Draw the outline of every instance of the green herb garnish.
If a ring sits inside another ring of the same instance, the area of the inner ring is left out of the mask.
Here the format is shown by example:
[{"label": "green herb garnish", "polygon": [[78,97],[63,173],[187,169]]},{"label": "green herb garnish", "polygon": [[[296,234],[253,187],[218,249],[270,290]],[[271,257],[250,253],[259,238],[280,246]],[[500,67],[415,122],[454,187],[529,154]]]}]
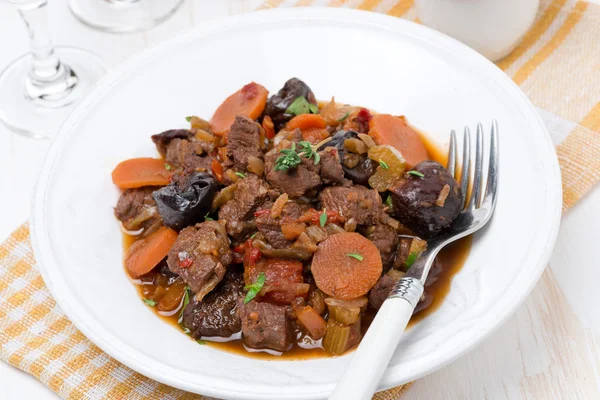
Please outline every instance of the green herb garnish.
[{"label": "green herb garnish", "polygon": [[359,261],[363,261],[363,256],[357,253],[348,253],[350,254],[346,254],[346,256],[351,257]]},{"label": "green herb garnish", "polygon": [[189,286],[186,286],[184,290],[184,295],[181,309],[179,317],[180,317],[180,320],[183,316],[184,310],[186,308],[190,301],[190,293],[191,291]]},{"label": "green herb garnish", "polygon": [[349,117],[350,113],[351,112],[347,112],[346,114],[339,119],[338,118],[338,122],[342,122]]},{"label": "green herb garnish", "polygon": [[291,168],[294,168],[301,163],[300,156],[296,153],[295,148],[295,144],[293,141],[290,149],[283,149],[279,152],[283,154],[276,160],[275,171],[280,171],[278,170],[287,171]]},{"label": "green herb garnish", "polygon": [[243,179],[247,177],[247,175],[243,173],[239,172],[235,172],[235,175]]},{"label": "green herb garnish", "polygon": [[191,331],[183,324],[183,314],[185,309],[189,303],[190,299],[190,290],[189,286],[186,286],[184,290],[184,294],[182,304],[178,319],[178,323],[180,327],[186,335],[190,335]]},{"label": "green herb garnish", "polygon": [[203,340],[196,340],[198,344],[203,345],[207,344],[207,341]]},{"label": "green herb garnish", "polygon": [[385,201],[385,203],[390,209],[393,208],[392,197],[391,193],[390,195],[389,193]]},{"label": "green herb garnish", "polygon": [[307,141],[303,141],[299,142],[300,148],[299,154],[309,159],[313,158],[315,165],[319,163],[320,159],[320,155],[318,153],[318,149],[333,139],[329,137],[314,145]]},{"label": "green herb garnish", "polygon": [[380,165],[383,169],[387,170],[389,169],[389,165],[384,161],[383,160],[379,160],[379,163]]},{"label": "green herb garnish", "polygon": [[424,174],[420,172],[415,170],[410,170],[412,171],[408,171],[408,174],[422,178],[424,177]]},{"label": "green herb garnish", "polygon": [[309,103],[307,99],[303,96],[298,96],[292,103],[285,111],[286,114],[291,114],[295,115],[308,114],[310,113],[317,114],[319,110],[317,106],[311,103]]},{"label": "green herb garnish", "polygon": [[318,147],[316,146],[311,145],[311,143],[307,141],[301,141],[299,143],[301,150],[300,149],[300,154],[305,156],[308,159],[314,158],[314,165],[318,164],[320,160],[320,156],[317,151]]},{"label": "green herb garnish", "polygon": [[320,226],[323,227],[324,227],[327,221],[327,215],[326,208],[324,208],[322,213],[319,218]]},{"label": "green herb garnish", "polygon": [[191,122],[192,116],[187,116],[186,119],[187,122]]},{"label": "green herb garnish", "polygon": [[250,236],[250,239],[254,239],[257,235],[258,232],[256,232]]},{"label": "green herb garnish", "polygon": [[207,221],[213,221],[214,219],[209,216],[210,212],[210,211],[206,213],[204,217],[204,220]]},{"label": "green herb garnish", "polygon": [[164,166],[166,170],[170,171],[172,168],[169,164],[165,163]]},{"label": "green herb garnish", "polygon": [[154,300],[150,299],[143,298],[145,299],[142,299],[144,303],[151,307],[155,307],[157,304],[158,303]]},{"label": "green herb garnish", "polygon": [[244,300],[244,304],[246,304],[256,297],[255,296],[261,291],[261,290],[266,280],[266,276],[264,272],[260,272],[260,273],[255,283],[248,285],[245,286],[244,289],[248,290],[248,291]]},{"label": "green herb garnish", "polygon": [[412,251],[408,256],[405,262],[407,269],[411,267],[419,256],[419,253],[416,251]]}]

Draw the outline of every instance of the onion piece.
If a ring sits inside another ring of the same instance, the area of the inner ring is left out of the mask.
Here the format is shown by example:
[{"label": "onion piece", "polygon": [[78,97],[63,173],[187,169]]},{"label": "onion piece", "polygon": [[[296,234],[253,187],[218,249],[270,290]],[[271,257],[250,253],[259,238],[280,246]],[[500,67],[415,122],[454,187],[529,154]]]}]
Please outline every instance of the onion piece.
[{"label": "onion piece", "polygon": [[237,183],[232,185],[228,186],[221,190],[214,198],[212,204],[212,208],[214,211],[230,200],[232,200],[237,189]]},{"label": "onion piece", "polygon": [[271,218],[277,218],[281,216],[284,207],[287,202],[288,202],[289,198],[287,194],[288,193],[283,193],[277,198],[272,207],[270,213]]},{"label": "onion piece", "polygon": [[249,172],[255,173],[256,175],[261,176],[263,175],[265,166],[263,160],[255,156],[250,155],[252,156],[248,156],[248,164],[247,168]]}]

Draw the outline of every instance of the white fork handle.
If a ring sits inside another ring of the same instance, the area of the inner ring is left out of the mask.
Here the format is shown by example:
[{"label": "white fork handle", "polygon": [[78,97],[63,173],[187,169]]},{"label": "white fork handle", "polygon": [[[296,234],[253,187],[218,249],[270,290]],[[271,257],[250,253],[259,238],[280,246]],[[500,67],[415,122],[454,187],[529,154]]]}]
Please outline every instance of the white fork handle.
[{"label": "white fork handle", "polygon": [[357,349],[354,353],[350,362],[342,377],[336,386],[329,400],[370,400],[401,338],[412,315],[414,308],[406,299],[398,297],[386,299]]}]

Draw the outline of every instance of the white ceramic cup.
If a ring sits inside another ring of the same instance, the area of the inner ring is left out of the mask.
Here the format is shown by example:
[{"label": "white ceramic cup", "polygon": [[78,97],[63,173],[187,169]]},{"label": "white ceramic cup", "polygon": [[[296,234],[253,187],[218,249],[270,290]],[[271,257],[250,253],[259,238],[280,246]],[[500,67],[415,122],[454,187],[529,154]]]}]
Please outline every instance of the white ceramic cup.
[{"label": "white ceramic cup", "polygon": [[519,43],[532,24],[539,6],[540,0],[415,0],[419,19],[425,25],[455,38],[476,50],[492,61],[500,60],[509,54]]}]

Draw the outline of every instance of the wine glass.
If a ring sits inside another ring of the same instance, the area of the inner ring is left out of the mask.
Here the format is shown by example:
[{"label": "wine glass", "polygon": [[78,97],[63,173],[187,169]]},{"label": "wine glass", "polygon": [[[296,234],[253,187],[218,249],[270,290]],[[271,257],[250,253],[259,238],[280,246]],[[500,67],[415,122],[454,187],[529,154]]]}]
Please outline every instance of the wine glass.
[{"label": "wine glass", "polygon": [[103,31],[112,32],[131,32],[145,30],[150,28],[162,22],[172,15],[183,2],[183,0],[69,0],[69,6],[74,15],[81,21],[89,26]]},{"label": "wine glass", "polygon": [[65,119],[89,90],[107,71],[101,59],[86,51],[72,47],[54,47],[49,37],[48,30],[46,0],[8,0],[9,3],[15,4],[26,25],[30,40],[30,53],[17,59],[0,73],[0,121],[17,133],[36,138],[49,138],[54,136]]}]

